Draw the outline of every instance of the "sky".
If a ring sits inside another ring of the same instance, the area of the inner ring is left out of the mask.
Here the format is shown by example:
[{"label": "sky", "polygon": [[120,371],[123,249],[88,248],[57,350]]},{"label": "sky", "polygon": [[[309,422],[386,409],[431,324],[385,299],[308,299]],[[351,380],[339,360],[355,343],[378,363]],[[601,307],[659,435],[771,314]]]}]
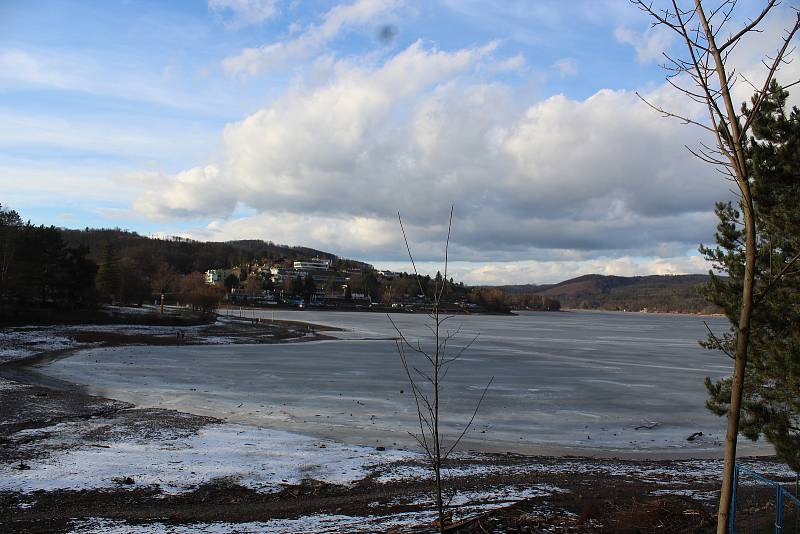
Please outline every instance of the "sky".
[{"label": "sky", "polygon": [[[714,202],[731,198],[730,184],[685,149],[703,141],[701,130],[659,116],[636,97],[637,91],[653,102],[699,118],[704,113],[665,83],[662,52],[680,53],[680,42],[625,0],[479,2],[475,0],[351,0],[344,3],[290,0],[101,1],[1,0],[0,5],[0,202],[35,223],[73,228],[120,227],[148,235],[178,235],[204,240],[258,239],[317,248],[393,270],[411,270],[397,217],[400,212],[418,266],[427,273],[441,269],[450,205],[454,213],[449,259],[452,276],[471,284],[549,283],[588,273],[627,275],[698,273],[709,270],[696,248],[714,242]],[[763,29],[736,48],[732,62],[755,81],[764,76],[760,60],[777,46],[791,9],[784,5],[764,20]],[[759,11],[761,2],[742,2],[734,26]],[[779,80],[800,78],[800,60],[781,70]],[[737,85],[734,97],[744,101],[753,90]]]}]

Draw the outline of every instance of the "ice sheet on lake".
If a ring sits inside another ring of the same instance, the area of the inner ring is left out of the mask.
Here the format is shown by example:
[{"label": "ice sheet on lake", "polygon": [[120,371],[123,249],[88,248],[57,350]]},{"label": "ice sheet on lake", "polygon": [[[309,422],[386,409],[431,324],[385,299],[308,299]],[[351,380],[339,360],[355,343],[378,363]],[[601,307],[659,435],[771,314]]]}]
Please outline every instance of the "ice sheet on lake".
[{"label": "ice sheet on lake", "polygon": [[[707,395],[702,378],[725,376],[726,357],[703,350],[695,341],[706,335],[702,317],[579,313],[523,314],[516,316],[459,316],[452,319],[454,328],[463,325],[465,341],[471,332],[481,332],[478,340],[447,375],[445,428],[451,435],[469,418],[489,376],[495,377],[475,421],[476,430],[467,435],[463,444],[470,449],[528,454],[589,454],[596,450],[670,457],[721,456],[725,422],[704,408]],[[276,311],[277,320],[307,321],[347,329],[325,334],[345,339],[304,343],[133,348],[119,351],[91,350],[41,368],[46,375],[92,387],[99,394],[144,405],[191,411],[200,405],[205,415],[228,418],[239,423],[269,426],[282,423],[284,429],[312,433],[355,443],[385,442],[413,446],[406,433],[419,426],[405,375],[391,337],[397,335],[385,314],[312,311]],[[392,320],[408,335],[427,344],[424,314],[395,314]],[[249,406],[279,407],[286,417],[284,423],[255,410],[230,413],[242,402]],[[772,453],[769,444],[742,442],[743,454]],[[255,316],[271,317],[271,311],[247,310]],[[700,431],[703,437],[687,440]]]}]

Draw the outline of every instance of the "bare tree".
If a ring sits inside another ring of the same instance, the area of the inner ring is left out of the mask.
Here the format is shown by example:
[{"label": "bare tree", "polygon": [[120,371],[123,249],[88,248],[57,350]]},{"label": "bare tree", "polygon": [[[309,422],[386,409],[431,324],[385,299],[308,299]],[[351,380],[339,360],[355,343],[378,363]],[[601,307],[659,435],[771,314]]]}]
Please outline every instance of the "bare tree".
[{"label": "bare tree", "polygon": [[451,206],[445,250],[444,275],[434,279],[433,294],[429,296],[421,282],[400,214],[398,218],[406,247],[421,294],[431,300],[430,322],[426,325],[433,337],[432,346],[425,346],[419,339],[412,341],[402,332],[390,315],[386,314],[398,335],[396,342],[398,353],[409,382],[414,399],[418,418],[418,432],[409,432],[425,453],[434,475],[435,487],[435,501],[437,506],[439,531],[443,533],[445,528],[442,467],[472,426],[473,422],[494,377],[489,380],[476,404],[471,416],[457,437],[450,444],[445,444],[441,421],[442,407],[441,387],[449,369],[478,339],[479,333],[472,337],[462,347],[452,347],[462,330],[461,326],[449,330],[447,322],[454,317],[442,312],[442,300],[446,295],[449,245],[452,227],[453,210]]},{"label": "bare tree", "polygon": [[[711,144],[701,143],[699,147],[687,148],[692,154],[715,168],[735,184],[742,209],[745,237],[745,273],[743,278],[742,301],[736,332],[735,361],[727,423],[723,478],[719,506],[717,532],[724,534],[728,526],[744,380],[747,361],[752,311],[757,299],[755,292],[756,248],[756,216],[751,191],[751,183],[745,153],[749,130],[770,90],[771,82],[791,51],[790,43],[800,27],[800,14],[796,10],[792,25],[786,30],[773,56],[766,55],[762,62],[765,68],[763,79],[756,84],[734,66],[730,55],[749,33],[762,31],[759,26],[765,18],[780,2],[776,0],[768,0],[759,14],[747,23],[735,28],[730,28],[737,0],[721,0],[707,8],[698,0],[685,7],[677,0],[671,0],[666,8],[655,8],[652,2],[630,0],[654,19],[653,26],[664,27],[676,33],[685,46],[685,54],[679,57],[664,52],[667,82],[693,102],[701,104],[708,112],[704,120],[666,110],[639,95],[642,100],[665,117],[676,118],[707,131],[715,141]],[[742,82],[757,91],[750,107],[742,107],[738,114],[732,96],[732,89]]]}]

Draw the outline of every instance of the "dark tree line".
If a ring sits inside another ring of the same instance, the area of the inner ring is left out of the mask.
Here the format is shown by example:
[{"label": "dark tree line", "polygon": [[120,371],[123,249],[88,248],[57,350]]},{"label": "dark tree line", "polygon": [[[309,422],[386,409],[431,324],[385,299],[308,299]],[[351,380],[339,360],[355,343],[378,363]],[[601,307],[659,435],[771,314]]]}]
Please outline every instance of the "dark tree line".
[{"label": "dark tree line", "polygon": [[[168,303],[187,302],[202,311],[208,308],[207,301],[220,298],[219,292],[203,291],[201,272],[213,268],[228,268],[255,260],[291,260],[314,256],[330,259],[344,267],[367,266],[359,262],[338,259],[333,255],[309,248],[285,246],[259,240],[247,240],[227,242],[200,242],[183,239],[153,239],[118,229],[94,229],[74,230],[26,224],[17,212],[0,205],[0,304],[4,310],[48,307],[53,308],[90,308],[101,302],[138,305],[157,300],[163,292]],[[314,289],[305,284],[299,294],[311,294]]]},{"label": "dark tree line", "polygon": [[89,250],[85,247],[73,247],[65,243],[59,228],[39,226],[23,222],[18,213],[0,204],[0,305],[5,310],[11,307],[50,307],[74,309],[93,305],[96,299],[95,278],[99,266],[89,258]]}]

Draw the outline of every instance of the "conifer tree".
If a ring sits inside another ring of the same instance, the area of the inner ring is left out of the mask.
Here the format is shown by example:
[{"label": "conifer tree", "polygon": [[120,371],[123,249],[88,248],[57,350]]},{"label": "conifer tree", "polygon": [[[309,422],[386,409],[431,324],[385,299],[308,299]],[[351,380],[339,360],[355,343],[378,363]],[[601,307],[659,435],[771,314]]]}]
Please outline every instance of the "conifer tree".
[{"label": "conifer tree", "polygon": [[0,298],[4,295],[10,267],[13,260],[15,247],[18,236],[19,230],[23,225],[22,219],[16,211],[7,208],[0,204]]},{"label": "conifer tree", "polygon": [[[774,80],[753,124],[753,135],[746,146],[757,224],[757,247],[755,304],[752,317],[752,330],[745,379],[740,432],[754,441],[762,436],[775,446],[777,452],[795,471],[800,471],[800,262],[797,257],[800,252],[800,113],[796,107],[786,112],[787,93]],[[715,248],[701,247],[700,251],[724,277],[712,273],[704,293],[709,300],[722,308],[733,325],[740,312],[745,261],[741,212],[730,203],[717,203],[718,221]],[[710,395],[706,406],[720,417],[727,413],[731,398],[731,378],[715,381],[706,378],[706,386]],[[736,331],[732,329],[721,338],[710,332],[703,346],[733,354]]]}]

